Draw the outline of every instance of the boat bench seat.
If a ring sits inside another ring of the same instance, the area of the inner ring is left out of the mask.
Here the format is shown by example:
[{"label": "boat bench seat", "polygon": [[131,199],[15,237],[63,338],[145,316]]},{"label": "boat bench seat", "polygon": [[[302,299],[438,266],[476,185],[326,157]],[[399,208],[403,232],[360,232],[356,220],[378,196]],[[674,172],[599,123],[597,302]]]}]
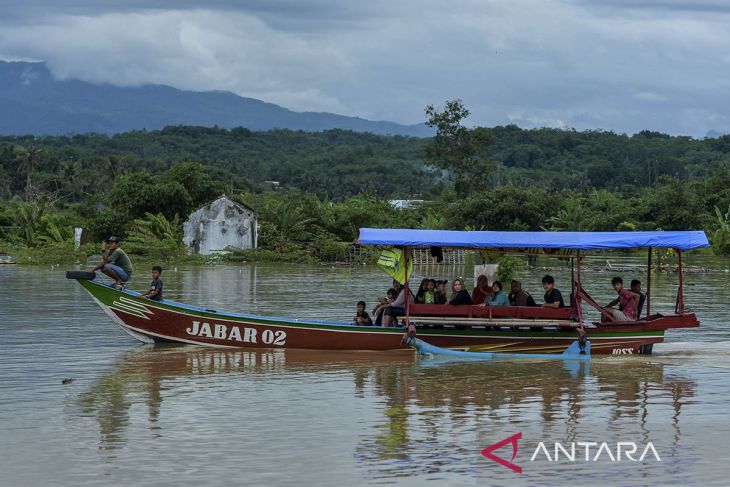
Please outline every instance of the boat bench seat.
[{"label": "boat bench seat", "polygon": [[508,306],[494,306],[480,307],[476,305],[466,305],[460,306],[428,304],[411,304],[409,314],[413,317],[423,316],[440,317],[452,317],[494,319],[498,318],[522,320],[559,320],[572,321],[577,320],[578,316],[577,308],[573,307],[555,308]]}]

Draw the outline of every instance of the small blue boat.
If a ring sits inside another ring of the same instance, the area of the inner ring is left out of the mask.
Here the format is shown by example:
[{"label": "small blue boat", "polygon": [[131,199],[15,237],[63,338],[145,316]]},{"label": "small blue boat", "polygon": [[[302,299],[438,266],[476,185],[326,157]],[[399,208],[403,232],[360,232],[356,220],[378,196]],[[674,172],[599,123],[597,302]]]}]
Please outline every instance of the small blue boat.
[{"label": "small blue boat", "polygon": [[507,359],[548,359],[571,360],[581,360],[585,361],[590,359],[590,341],[586,341],[581,344],[578,340],[574,341],[561,355],[556,354],[514,353],[470,352],[459,350],[449,349],[435,346],[413,336],[407,338],[407,344],[418,351],[422,355],[444,356],[476,360]]}]

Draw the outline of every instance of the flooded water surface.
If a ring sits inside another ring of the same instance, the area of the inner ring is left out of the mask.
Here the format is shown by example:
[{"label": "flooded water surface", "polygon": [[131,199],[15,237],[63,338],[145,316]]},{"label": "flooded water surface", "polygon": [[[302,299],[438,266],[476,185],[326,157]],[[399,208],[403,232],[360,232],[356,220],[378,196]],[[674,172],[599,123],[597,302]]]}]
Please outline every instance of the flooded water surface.
[{"label": "flooded water surface", "polygon": [[[216,350],[186,346],[149,346],[138,343],[110,321],[76,282],[65,280],[61,269],[0,266],[0,485],[326,485],[396,484],[409,485],[727,485],[730,472],[730,333],[728,323],[730,261],[694,259],[690,265],[711,266],[720,272],[687,274],[685,300],[703,322],[699,329],[671,331],[652,356],[594,357],[589,364],[567,364],[557,361],[452,362],[418,357],[409,352],[341,352],[284,350]],[[351,320],[356,300],[365,299],[369,308],[388,287],[387,277],[375,268],[242,265],[168,270],[163,275],[166,297],[219,309],[304,318]],[[652,310],[672,310],[676,293],[676,274],[653,275]],[[589,292],[603,302],[613,298],[610,281],[615,272],[586,271]],[[543,268],[523,272],[524,287],[538,298]],[[422,274],[452,279],[464,269],[421,269]],[[570,270],[554,271],[559,288],[569,289]],[[144,289],[148,277],[138,270],[131,288]]]}]

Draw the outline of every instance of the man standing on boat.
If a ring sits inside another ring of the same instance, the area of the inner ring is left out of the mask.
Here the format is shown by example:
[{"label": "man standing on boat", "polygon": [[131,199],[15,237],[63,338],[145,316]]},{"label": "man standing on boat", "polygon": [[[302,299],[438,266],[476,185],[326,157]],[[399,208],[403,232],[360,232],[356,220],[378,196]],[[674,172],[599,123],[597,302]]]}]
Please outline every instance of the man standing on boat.
[{"label": "man standing on boat", "polygon": [[[132,263],[127,255],[119,246],[119,238],[112,236],[102,243],[101,248],[102,258],[102,262],[93,269],[94,272],[101,269],[104,274],[114,279],[114,287],[121,286],[123,287],[124,283],[128,282],[133,271]],[[108,245],[109,253],[107,253],[107,247]]]}]

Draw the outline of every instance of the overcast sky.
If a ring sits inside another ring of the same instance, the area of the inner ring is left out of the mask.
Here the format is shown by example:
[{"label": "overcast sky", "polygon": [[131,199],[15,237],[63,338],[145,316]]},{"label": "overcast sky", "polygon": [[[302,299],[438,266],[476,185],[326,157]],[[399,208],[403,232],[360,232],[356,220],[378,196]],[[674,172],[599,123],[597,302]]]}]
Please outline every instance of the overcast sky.
[{"label": "overcast sky", "polygon": [[493,1],[370,0],[366,2],[339,0],[172,1],[104,0],[0,0],[0,60],[46,60],[55,76],[124,85],[159,83],[192,90],[228,90],[300,111],[323,111],[408,123],[422,123],[424,106],[460,97],[472,112],[468,125],[517,124],[524,127],[546,126],[612,130],[631,133],[644,129],[699,136],[712,129],[730,133],[730,0],[515,0]]}]

